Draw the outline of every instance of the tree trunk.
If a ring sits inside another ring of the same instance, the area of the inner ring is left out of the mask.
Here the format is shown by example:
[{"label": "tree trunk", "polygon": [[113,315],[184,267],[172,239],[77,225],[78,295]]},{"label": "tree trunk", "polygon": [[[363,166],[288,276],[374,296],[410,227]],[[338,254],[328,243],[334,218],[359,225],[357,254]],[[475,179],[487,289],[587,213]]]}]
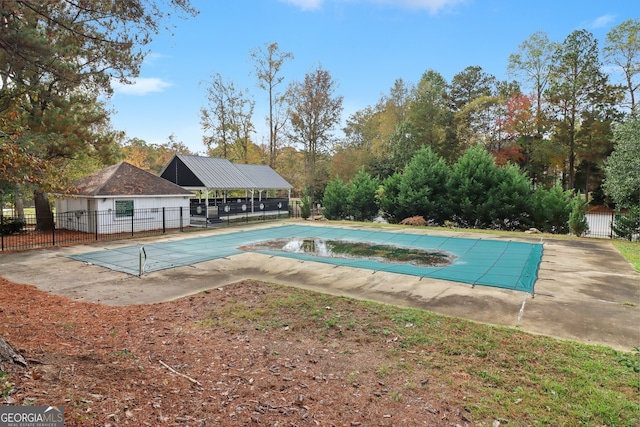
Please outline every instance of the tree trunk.
[{"label": "tree trunk", "polygon": [[589,183],[590,177],[590,162],[586,161],[585,184],[585,202],[589,204],[589,191],[590,187]]},{"label": "tree trunk", "polygon": [[27,366],[27,363],[23,356],[16,352],[14,348],[0,336],[0,362],[8,362],[21,365],[25,367]]},{"label": "tree trunk", "polygon": [[20,219],[24,220],[25,216],[24,211],[24,205],[21,188],[20,185],[17,185],[17,190],[14,195],[14,203],[16,214],[16,216]]},{"label": "tree trunk", "polygon": [[54,223],[53,214],[49,203],[48,196],[46,193],[39,190],[34,190],[34,199],[36,215],[36,230],[43,231],[51,231],[54,227]]}]

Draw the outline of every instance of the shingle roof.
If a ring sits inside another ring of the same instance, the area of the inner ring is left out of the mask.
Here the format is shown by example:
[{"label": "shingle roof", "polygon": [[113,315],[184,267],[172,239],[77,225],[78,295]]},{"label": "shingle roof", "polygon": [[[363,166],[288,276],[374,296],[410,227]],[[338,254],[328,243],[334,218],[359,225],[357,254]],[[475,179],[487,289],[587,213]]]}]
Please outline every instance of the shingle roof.
[{"label": "shingle roof", "polygon": [[[226,159],[177,154],[167,165],[161,173],[163,177],[186,187],[202,187],[214,189],[292,189],[291,185],[267,165],[255,165],[235,164]],[[189,170],[194,177],[186,177],[185,167]]]},{"label": "shingle roof", "polygon": [[161,196],[182,195],[186,196],[192,193],[175,184],[165,179],[143,170],[125,162],[120,162],[71,183],[74,194],[84,196],[127,196],[146,195]]}]

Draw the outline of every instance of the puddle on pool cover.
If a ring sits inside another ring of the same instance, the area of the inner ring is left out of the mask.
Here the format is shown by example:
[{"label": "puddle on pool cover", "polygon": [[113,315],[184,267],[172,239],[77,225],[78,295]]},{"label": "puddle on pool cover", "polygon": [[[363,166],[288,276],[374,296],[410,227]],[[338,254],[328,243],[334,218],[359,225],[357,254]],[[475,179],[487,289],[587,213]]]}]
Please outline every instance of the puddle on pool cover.
[{"label": "puddle on pool cover", "polygon": [[373,260],[391,263],[407,263],[419,266],[438,267],[449,265],[455,257],[443,251],[430,250],[362,242],[356,242],[341,240],[326,240],[318,238],[287,238],[285,239],[277,239],[253,243],[239,248],[243,250],[255,251],[264,250],[304,254],[320,257]]}]

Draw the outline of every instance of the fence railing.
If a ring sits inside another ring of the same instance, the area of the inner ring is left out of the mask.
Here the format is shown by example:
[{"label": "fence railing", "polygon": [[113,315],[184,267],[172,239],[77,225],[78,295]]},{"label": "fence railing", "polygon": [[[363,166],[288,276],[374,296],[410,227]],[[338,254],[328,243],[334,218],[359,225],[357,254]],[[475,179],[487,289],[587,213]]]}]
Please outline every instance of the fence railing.
[{"label": "fence railing", "polygon": [[138,209],[123,211],[86,211],[80,210],[69,212],[56,213],[48,217],[39,217],[35,215],[25,215],[20,218],[0,214],[0,251],[19,250],[51,246],[57,246],[104,240],[114,240],[133,237],[143,237],[163,234],[169,232],[179,232],[190,231],[204,227],[216,227],[246,222],[273,220],[289,216],[289,210],[255,213],[228,213],[224,217],[204,219],[190,215],[189,208],[183,207],[166,208]]},{"label": "fence railing", "polygon": [[[246,222],[266,221],[283,218],[300,216],[299,207],[295,204],[287,206],[287,210],[275,210],[258,212],[223,210],[215,216],[191,215],[189,207],[138,209],[127,211],[77,211],[56,213],[47,218],[39,218],[35,215],[25,215],[21,218],[0,214],[0,251],[18,250],[105,240],[114,240],[133,237],[142,237],[162,234],[172,231],[184,232],[203,228],[225,226]],[[627,216],[626,212],[621,213],[607,209],[591,210],[587,215],[590,230],[585,237],[608,238],[620,238],[612,231],[612,224]]]},{"label": "fence railing", "polygon": [[612,226],[616,224],[621,220],[629,217],[629,212],[625,211],[618,211],[607,208],[596,208],[591,210],[586,214],[586,218],[589,225],[589,230],[586,235],[586,237],[602,238],[627,238],[627,236],[618,236],[614,231]]}]

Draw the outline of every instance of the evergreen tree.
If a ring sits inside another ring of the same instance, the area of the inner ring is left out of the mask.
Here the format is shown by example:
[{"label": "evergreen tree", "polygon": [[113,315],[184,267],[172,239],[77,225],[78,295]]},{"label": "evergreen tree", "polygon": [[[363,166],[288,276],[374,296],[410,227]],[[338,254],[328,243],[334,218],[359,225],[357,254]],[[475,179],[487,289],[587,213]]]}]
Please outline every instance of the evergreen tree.
[{"label": "evergreen tree", "polygon": [[419,215],[440,225],[449,218],[448,204],[447,183],[449,176],[449,168],[443,159],[435,154],[431,148],[424,147],[419,150],[406,167],[400,181],[398,189],[398,205],[395,217],[399,221],[407,217]]},{"label": "evergreen tree", "polygon": [[569,230],[568,220],[572,209],[571,202],[572,195],[571,191],[563,191],[561,185],[557,184],[548,190],[543,188],[536,189],[533,199],[534,206],[533,215],[535,227],[544,232],[548,232],[558,234],[567,234]]},{"label": "evergreen tree", "polygon": [[403,177],[401,173],[394,173],[394,174],[386,178],[378,190],[379,205],[383,215],[390,223],[397,223],[410,215],[401,207],[399,201],[400,187]]},{"label": "evergreen tree", "polygon": [[589,230],[589,225],[586,216],[588,209],[588,203],[582,199],[580,195],[578,194],[573,197],[571,204],[571,212],[569,218],[569,228],[572,233],[577,236],[580,237],[586,234]]},{"label": "evergreen tree", "polygon": [[632,241],[634,237],[638,240],[640,240],[640,206],[634,206],[628,211],[626,215],[618,214],[616,220],[611,225],[613,232],[619,237]]},{"label": "evergreen tree", "polygon": [[613,152],[606,161],[606,178],[603,186],[605,192],[614,202],[620,206],[625,207],[640,205],[640,116],[634,115],[629,118],[626,122],[616,125],[613,130],[614,140],[617,142]]},{"label": "evergreen tree", "polygon": [[347,218],[348,206],[349,187],[339,178],[336,178],[327,185],[324,192],[324,196],[322,201],[323,209],[323,214],[326,219],[333,220],[339,220]]},{"label": "evergreen tree", "polygon": [[373,178],[362,168],[350,183],[348,198],[348,213],[357,221],[370,221],[378,215],[379,209],[376,198],[379,182],[376,178]]},{"label": "evergreen tree", "polygon": [[490,226],[494,220],[493,215],[498,202],[494,194],[497,190],[500,176],[493,157],[484,149],[480,147],[473,147],[468,150],[453,166],[448,186],[448,196],[453,212],[453,220],[463,227],[481,228]]},{"label": "evergreen tree", "polygon": [[146,46],[174,15],[174,10],[185,16],[194,16],[198,13],[191,6],[189,0],[171,0],[163,2],[161,7],[153,0],[109,1],[87,0],[82,2],[22,0],[2,3],[2,24],[0,31],[0,168],[8,170],[9,174],[0,176],[5,181],[9,176],[18,183],[32,182],[38,184],[34,194],[38,229],[49,229],[53,227],[53,218],[45,191],[62,189],[67,179],[62,174],[67,159],[74,159],[84,155],[111,161],[117,153],[119,134],[110,130],[109,115],[103,99],[112,94],[112,82],[130,83],[137,75],[147,53]]},{"label": "evergreen tree", "polygon": [[573,189],[578,145],[577,139],[581,124],[583,115],[597,105],[610,103],[610,99],[603,99],[603,95],[612,92],[607,77],[602,70],[597,41],[590,32],[583,30],[576,30],[569,35],[556,51],[553,57],[553,64],[550,85],[545,93],[555,115],[555,120],[552,141],[566,149],[567,170],[568,176],[567,189]]},{"label": "evergreen tree", "polygon": [[531,211],[533,210],[531,181],[516,165],[508,165],[498,169],[498,186],[494,191],[490,191],[492,209],[491,209],[493,220],[491,226],[493,228],[509,230],[525,230],[531,227],[533,223]]}]

